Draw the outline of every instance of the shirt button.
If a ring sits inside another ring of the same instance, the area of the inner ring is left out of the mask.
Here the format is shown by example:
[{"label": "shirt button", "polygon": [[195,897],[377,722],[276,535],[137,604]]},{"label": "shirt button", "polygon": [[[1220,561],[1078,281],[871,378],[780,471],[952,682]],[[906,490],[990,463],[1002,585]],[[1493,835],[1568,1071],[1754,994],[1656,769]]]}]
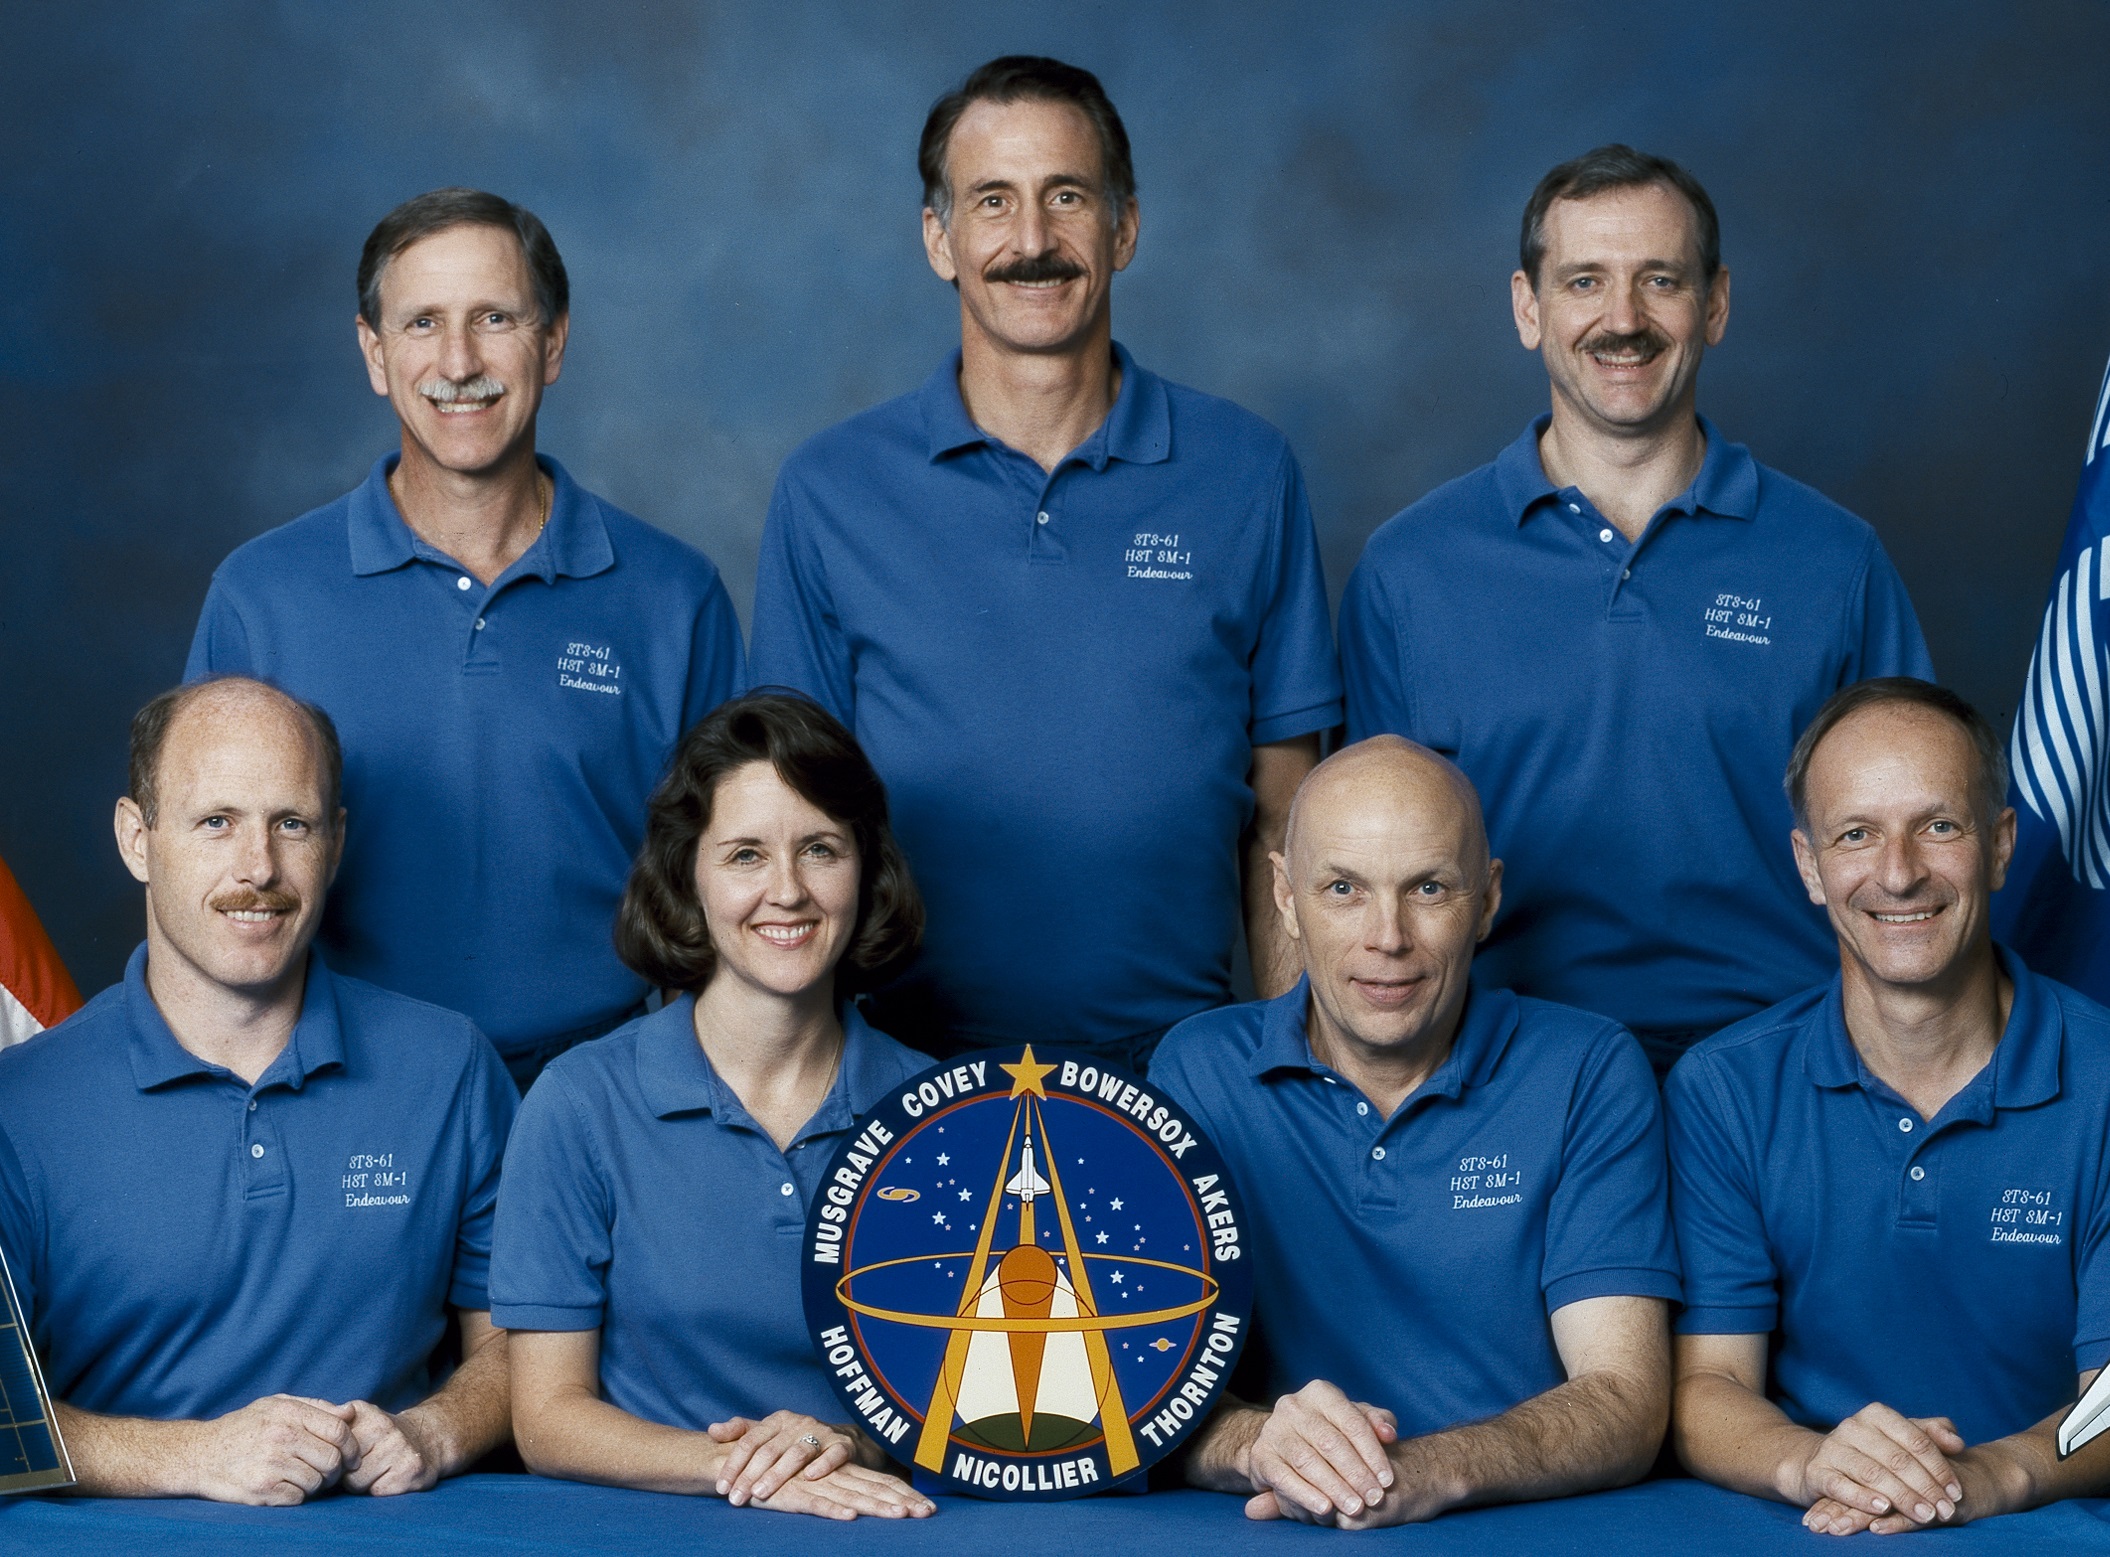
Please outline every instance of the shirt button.
[{"label": "shirt button", "polygon": [[1579,505],[1571,502],[1567,505],[1571,513],[1580,513]]},{"label": "shirt button", "polygon": [[1925,1176],[1925,1169],[1921,1166],[1915,1165],[1910,1171],[1910,1177],[1915,1182],[1923,1180]]},{"label": "shirt button", "polygon": [[250,1152],[252,1158],[261,1158],[264,1154],[264,1146],[260,1143],[251,1145]]},{"label": "shirt button", "polygon": [[485,630],[486,622],[484,618],[478,617],[474,623],[474,630],[479,631]]},{"label": "shirt button", "polygon": [[1385,1147],[1379,1146],[1372,1149],[1372,1159],[1381,1161],[1385,1159],[1386,1155]]},{"label": "shirt button", "polygon": [[[1613,531],[1609,527],[1600,529],[1599,536],[1600,541],[1608,543],[1613,539]],[[466,581],[464,581],[464,587],[466,587]]]},{"label": "shirt button", "polygon": [[1913,1121],[1908,1117],[1900,1118],[1898,1125],[1899,1130],[1903,1133],[1910,1133],[1913,1128]]},{"label": "shirt button", "polygon": [[470,578],[463,576],[457,578],[457,587],[459,591],[468,591],[472,586]]},{"label": "shirt button", "polygon": [[247,1105],[248,1111],[255,1112],[258,1106],[256,1099],[250,1099]]},{"label": "shirt button", "polygon": [[785,1182],[780,1187],[780,1194],[784,1196],[791,1196],[796,1192],[793,1184],[789,1182]]},{"label": "shirt button", "polygon": [[1037,514],[1036,519],[1039,524],[1044,525],[1049,522],[1050,517],[1047,512],[1043,511]]},{"label": "shirt button", "polygon": [[1366,1101],[1358,1101],[1356,1107],[1358,1115],[1367,1115],[1369,1111],[1369,1107]]},{"label": "shirt button", "polygon": [[[1621,577],[1624,581],[1631,578],[1631,568],[1622,569]],[[479,621],[479,626],[482,625]]]}]

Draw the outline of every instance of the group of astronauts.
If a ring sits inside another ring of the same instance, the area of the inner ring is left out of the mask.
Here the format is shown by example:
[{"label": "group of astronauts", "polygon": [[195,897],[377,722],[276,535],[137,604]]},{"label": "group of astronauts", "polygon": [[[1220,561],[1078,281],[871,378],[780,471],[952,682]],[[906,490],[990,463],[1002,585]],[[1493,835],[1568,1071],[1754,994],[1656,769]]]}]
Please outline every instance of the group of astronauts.
[{"label": "group of astronauts", "polygon": [[[1669,1444],[1694,1476],[1803,1507],[1811,1530],[1903,1532],[2110,1489],[2110,1437],[2059,1460],[2053,1426],[2110,1350],[2110,1014],[1994,945],[1987,915],[2015,838],[2000,742],[1973,708],[1938,687],[1903,584],[1865,523],[1755,460],[1696,412],[1697,370],[1730,314],[1714,207],[1685,169],[1618,145],[1556,167],[1529,199],[1511,292],[1519,338],[1545,361],[1552,405],[1490,464],[1436,490],[1376,531],[1347,584],[1337,649],[1302,478],[1282,435],[1238,407],[1156,377],[1112,339],[1109,289],[1139,240],[1127,135],[1096,78],[1057,60],[1002,57],[935,104],[919,152],[928,261],[959,292],[961,348],[918,389],[817,435],[784,463],[765,524],[749,648],[711,562],[583,489],[534,443],[538,406],[565,360],[568,284],[543,224],[495,195],[441,189],[391,211],[360,257],[358,340],[402,439],[353,493],[237,549],[213,577],[184,680],[137,715],[116,842],[146,898],[147,935],[118,986],[0,1060],[0,1230],[83,1491],[292,1503],[322,1491],[415,1492],[513,1442],[531,1471],[848,1519],[934,1509],[840,1412],[802,1322],[797,1238],[831,1153],[857,1116],[937,1056],[1030,1040],[1150,1073],[1225,1155],[1253,1224],[1254,1338],[1236,1399],[1194,1436],[1179,1469],[1263,1516],[1358,1527],[1635,1481]],[[1230,1004],[1240,929],[1258,1002]]]}]

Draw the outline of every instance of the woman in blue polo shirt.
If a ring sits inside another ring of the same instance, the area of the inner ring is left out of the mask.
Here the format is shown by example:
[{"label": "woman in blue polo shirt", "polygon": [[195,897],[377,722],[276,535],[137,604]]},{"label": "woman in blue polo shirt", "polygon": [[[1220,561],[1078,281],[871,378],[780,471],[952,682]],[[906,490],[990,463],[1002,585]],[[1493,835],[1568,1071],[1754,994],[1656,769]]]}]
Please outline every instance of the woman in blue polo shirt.
[{"label": "woman in blue polo shirt", "polygon": [[508,1146],[492,1260],[492,1316],[510,1334],[513,1419],[523,1459],[540,1474],[668,1492],[719,1494],[735,1503],[833,1517],[927,1515],[933,1505],[884,1470],[885,1457],[860,1430],[830,1422],[840,1411],[803,1324],[798,1262],[807,1209],[840,1137],[886,1091],[930,1062],[867,1026],[846,998],[891,976],[916,950],[922,904],[888,826],[883,786],[847,729],[815,704],[794,696],[755,693],[726,703],[685,735],[656,794],[614,931],[619,955],[654,986],[684,992],[662,1009],[559,1057],[530,1091]]}]

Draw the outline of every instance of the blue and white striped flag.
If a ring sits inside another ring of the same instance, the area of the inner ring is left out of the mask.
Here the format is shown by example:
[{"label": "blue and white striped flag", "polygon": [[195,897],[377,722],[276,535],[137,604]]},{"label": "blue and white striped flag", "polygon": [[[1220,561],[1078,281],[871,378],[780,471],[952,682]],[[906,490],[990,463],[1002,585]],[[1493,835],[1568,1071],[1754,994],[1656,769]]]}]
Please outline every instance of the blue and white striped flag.
[{"label": "blue and white striped flag", "polygon": [[2017,951],[2031,968],[2110,1002],[2110,371],[2095,405],[2080,484],[2011,739],[2012,802],[2018,813],[2018,842],[2005,887],[1993,900],[1994,933]]}]

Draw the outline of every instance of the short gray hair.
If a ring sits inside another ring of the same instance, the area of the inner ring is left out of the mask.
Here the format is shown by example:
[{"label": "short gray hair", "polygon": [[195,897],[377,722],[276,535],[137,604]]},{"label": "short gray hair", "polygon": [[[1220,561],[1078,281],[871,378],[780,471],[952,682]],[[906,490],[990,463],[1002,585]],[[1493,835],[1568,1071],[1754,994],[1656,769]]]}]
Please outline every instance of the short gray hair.
[{"label": "short gray hair", "polygon": [[1960,727],[1969,738],[1975,754],[1974,799],[1981,820],[1990,823],[2005,808],[2009,782],[2009,768],[2004,745],[1988,721],[1968,701],[1947,688],[1917,678],[1897,676],[1868,679],[1840,690],[1825,702],[1801,734],[1793,749],[1783,782],[1797,827],[1807,831],[1806,787],[1809,767],[1820,741],[1848,717],[1870,707],[1897,706],[1925,709],[1946,717]]}]

